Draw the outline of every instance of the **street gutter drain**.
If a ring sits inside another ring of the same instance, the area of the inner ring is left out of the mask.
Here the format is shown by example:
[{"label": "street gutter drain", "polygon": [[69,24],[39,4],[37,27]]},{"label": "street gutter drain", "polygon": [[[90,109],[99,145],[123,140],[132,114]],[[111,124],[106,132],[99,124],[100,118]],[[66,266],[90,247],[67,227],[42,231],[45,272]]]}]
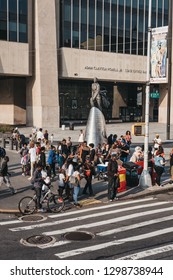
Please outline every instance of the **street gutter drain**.
[{"label": "street gutter drain", "polygon": [[92,240],[90,239],[94,238],[94,234],[88,232],[84,232],[80,231],[82,232],[69,232],[65,234],[64,233],[64,238],[68,240],[79,241]]},{"label": "street gutter drain", "polygon": [[42,221],[47,219],[47,218],[41,215],[26,215],[19,218],[19,220],[22,220],[24,222],[37,222]]},{"label": "street gutter drain", "polygon": [[45,247],[51,244],[54,244],[56,240],[55,238],[51,236],[40,235],[36,235],[34,236],[28,237],[28,238],[24,240],[25,239],[21,239],[20,242],[22,244],[26,246],[36,247],[40,247],[41,248]]}]

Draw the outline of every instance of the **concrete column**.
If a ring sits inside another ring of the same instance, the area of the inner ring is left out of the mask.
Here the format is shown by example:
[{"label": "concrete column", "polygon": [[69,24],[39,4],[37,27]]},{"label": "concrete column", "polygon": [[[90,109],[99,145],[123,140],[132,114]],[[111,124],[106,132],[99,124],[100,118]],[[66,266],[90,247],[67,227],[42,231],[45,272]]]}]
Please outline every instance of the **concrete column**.
[{"label": "concrete column", "polygon": [[118,88],[115,84],[114,88],[113,97],[112,113],[112,118],[119,118],[119,107],[125,107],[127,106],[123,98],[121,93],[119,93]]},{"label": "concrete column", "polygon": [[38,127],[42,127],[46,128],[53,127],[59,127],[59,109],[58,86],[58,68],[56,33],[56,12],[55,1],[45,0],[34,0],[33,3],[33,28],[34,40],[32,43],[32,50],[33,62],[32,77],[27,79],[27,87],[26,110],[27,125],[32,125]]}]

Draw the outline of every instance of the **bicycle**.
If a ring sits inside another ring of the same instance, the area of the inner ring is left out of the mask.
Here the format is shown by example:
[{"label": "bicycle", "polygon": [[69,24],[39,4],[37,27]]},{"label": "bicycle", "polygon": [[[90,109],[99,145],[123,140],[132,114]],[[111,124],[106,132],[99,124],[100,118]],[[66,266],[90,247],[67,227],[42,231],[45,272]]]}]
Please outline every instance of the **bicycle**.
[{"label": "bicycle", "polygon": [[[61,212],[65,205],[64,200],[57,194],[53,193],[51,189],[53,186],[51,185],[47,187],[49,188],[48,189],[45,194],[44,193],[40,201],[41,205],[43,203],[47,203],[47,207],[50,212],[55,213]],[[25,215],[29,215],[32,214],[37,211],[37,198],[35,193],[33,197],[29,196],[24,197],[20,200],[18,204],[18,208],[21,214]]]}]

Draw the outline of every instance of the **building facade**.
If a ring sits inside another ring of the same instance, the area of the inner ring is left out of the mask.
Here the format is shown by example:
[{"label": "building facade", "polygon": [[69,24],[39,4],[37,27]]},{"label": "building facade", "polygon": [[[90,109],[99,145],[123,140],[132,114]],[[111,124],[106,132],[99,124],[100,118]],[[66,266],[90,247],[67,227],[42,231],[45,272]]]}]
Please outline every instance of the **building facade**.
[{"label": "building facade", "polygon": [[[139,121],[143,119],[144,114],[147,56],[148,8],[149,0],[50,0],[0,0],[0,93],[1,97],[0,104],[0,123],[21,124],[31,125],[39,127],[55,127],[72,120],[83,121],[87,119],[90,107],[91,85],[93,78],[97,77],[102,90],[106,90],[111,106],[104,112],[106,120],[119,119],[126,121]],[[150,99],[150,121],[166,122],[166,118],[168,87],[167,83],[153,85],[152,91],[156,89],[160,92],[160,99]],[[152,28],[166,26],[168,25],[168,0],[152,0]],[[173,122],[173,115],[170,121]]]}]

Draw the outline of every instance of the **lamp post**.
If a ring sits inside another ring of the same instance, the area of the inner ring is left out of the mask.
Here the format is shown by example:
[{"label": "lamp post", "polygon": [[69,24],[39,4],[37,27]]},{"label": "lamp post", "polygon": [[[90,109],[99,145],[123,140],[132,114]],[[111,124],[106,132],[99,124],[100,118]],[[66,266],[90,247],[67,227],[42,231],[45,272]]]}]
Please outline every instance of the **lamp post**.
[{"label": "lamp post", "polygon": [[172,0],[169,0],[169,6],[168,23],[168,64],[168,90],[167,107],[167,118],[166,135],[166,139],[169,140],[170,140],[170,119],[171,111],[170,113],[171,107],[171,96],[172,78],[171,80],[172,73],[172,69],[171,71],[172,65]]},{"label": "lamp post", "polygon": [[63,124],[64,126],[64,116],[65,114],[64,115],[65,111],[64,108],[65,110],[65,101],[64,103],[65,99],[65,96],[69,95],[68,91],[67,93],[59,93],[60,96],[62,96],[62,112]]},{"label": "lamp post", "polygon": [[144,188],[150,187],[152,185],[151,182],[151,177],[148,171],[148,155],[149,135],[149,112],[150,92],[150,58],[151,38],[151,16],[152,4],[152,0],[149,0],[148,20],[148,36],[147,55],[147,64],[146,91],[145,110],[145,129],[144,148],[144,166],[143,171],[140,178],[139,185]]}]

